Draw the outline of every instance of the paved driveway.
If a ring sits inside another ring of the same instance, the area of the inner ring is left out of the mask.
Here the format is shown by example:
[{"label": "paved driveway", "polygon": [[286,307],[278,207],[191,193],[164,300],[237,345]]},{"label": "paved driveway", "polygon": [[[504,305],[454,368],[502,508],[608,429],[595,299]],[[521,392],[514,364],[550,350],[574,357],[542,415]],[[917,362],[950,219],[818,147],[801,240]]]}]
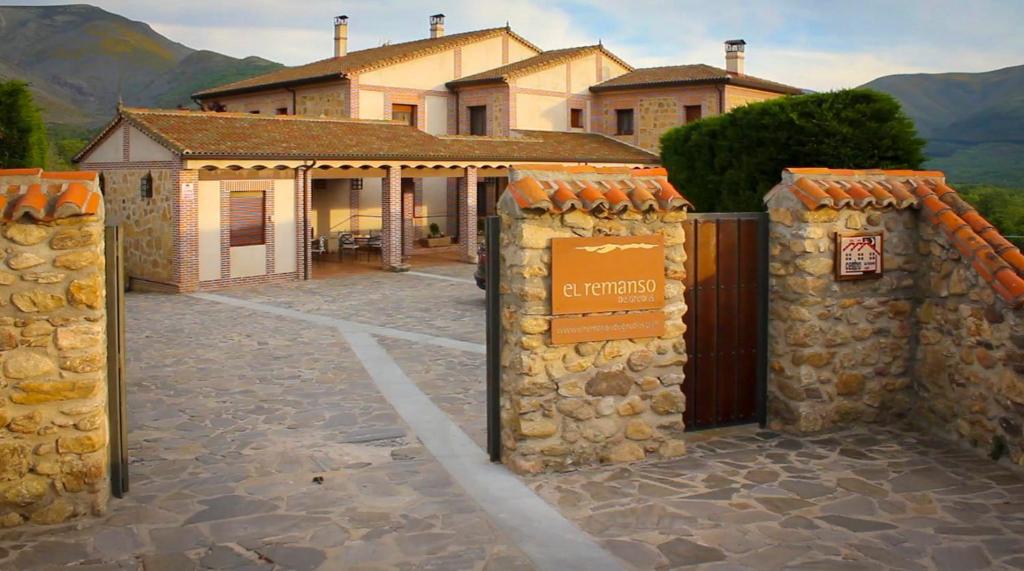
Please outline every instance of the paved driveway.
[{"label": "paved driveway", "polygon": [[694,435],[686,458],[631,467],[604,467],[520,480],[486,463],[483,453],[483,295],[471,282],[472,266],[456,265],[421,269],[415,274],[379,274],[231,291],[204,297],[137,294],[129,295],[129,400],[132,491],[103,518],[43,529],[0,530],[0,569],[602,569],[702,568],[713,569],[1024,569],[1024,477],[958,447],[920,435],[877,427],[800,440],[749,428]]}]

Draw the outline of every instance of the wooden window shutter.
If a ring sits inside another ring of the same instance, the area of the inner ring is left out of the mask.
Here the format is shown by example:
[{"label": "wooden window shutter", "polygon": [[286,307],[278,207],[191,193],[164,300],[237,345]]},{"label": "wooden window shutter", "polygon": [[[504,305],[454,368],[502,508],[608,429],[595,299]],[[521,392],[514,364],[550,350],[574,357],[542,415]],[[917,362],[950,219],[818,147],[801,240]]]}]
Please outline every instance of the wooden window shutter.
[{"label": "wooden window shutter", "polygon": [[264,192],[230,192],[230,246],[233,247],[265,244],[265,223]]}]

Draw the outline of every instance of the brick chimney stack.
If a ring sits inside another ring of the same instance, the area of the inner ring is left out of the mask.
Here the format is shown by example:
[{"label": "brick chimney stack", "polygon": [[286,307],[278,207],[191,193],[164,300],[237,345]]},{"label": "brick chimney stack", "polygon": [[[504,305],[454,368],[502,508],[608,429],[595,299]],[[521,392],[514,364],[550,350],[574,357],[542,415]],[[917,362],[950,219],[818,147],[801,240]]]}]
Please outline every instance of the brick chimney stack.
[{"label": "brick chimney stack", "polygon": [[745,67],[744,63],[745,55],[745,48],[746,42],[742,39],[730,40],[725,42],[726,62],[726,70],[731,74],[742,76],[745,74]]},{"label": "brick chimney stack", "polygon": [[334,23],[334,57],[338,58],[347,55],[348,25],[348,18],[346,15],[336,16]]},{"label": "brick chimney stack", "polygon": [[430,38],[438,38],[443,37],[445,32],[444,24],[445,14],[436,14],[430,17]]}]

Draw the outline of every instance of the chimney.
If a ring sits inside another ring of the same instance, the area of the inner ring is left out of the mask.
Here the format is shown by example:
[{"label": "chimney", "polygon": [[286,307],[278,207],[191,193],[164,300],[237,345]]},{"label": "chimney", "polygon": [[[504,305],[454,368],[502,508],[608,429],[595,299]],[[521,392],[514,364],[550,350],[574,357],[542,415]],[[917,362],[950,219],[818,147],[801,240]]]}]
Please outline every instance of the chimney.
[{"label": "chimney", "polygon": [[726,70],[731,74],[742,76],[745,74],[744,60],[745,56],[745,48],[746,42],[742,39],[730,40],[725,42],[726,62]]},{"label": "chimney", "polygon": [[348,18],[346,15],[336,16],[334,23],[334,57],[338,58],[347,55],[348,23]]},{"label": "chimney", "polygon": [[430,38],[439,38],[444,36],[445,29],[444,26],[444,14],[436,14],[430,17]]}]

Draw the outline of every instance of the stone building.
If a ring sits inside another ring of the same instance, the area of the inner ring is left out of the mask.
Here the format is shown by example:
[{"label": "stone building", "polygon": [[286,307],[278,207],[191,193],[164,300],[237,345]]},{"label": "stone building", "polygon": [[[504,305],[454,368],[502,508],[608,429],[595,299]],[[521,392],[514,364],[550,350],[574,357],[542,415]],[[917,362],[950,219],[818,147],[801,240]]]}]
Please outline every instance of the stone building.
[{"label": "stone building", "polygon": [[[336,18],[334,57],[199,91],[193,97],[205,112],[195,116],[221,115],[221,119],[201,120],[183,112],[124,109],[76,159],[82,167],[103,173],[104,188],[118,197],[110,202],[111,217],[127,227],[128,273],[135,282],[182,291],[309,276],[307,237],[327,236],[329,250],[336,250],[340,233],[384,231],[384,266],[400,267],[433,223],[458,242],[463,259],[475,259],[477,217],[491,213],[508,182],[508,167],[518,162],[643,167],[657,163],[658,138],[666,129],[746,103],[800,91],[745,74],[743,44],[735,40],[727,45],[727,70],[703,65],[637,70],[601,45],[543,51],[506,26],[445,35],[443,15],[431,17],[429,38],[349,52],[347,17]],[[250,238],[231,243],[231,204],[258,203],[263,193],[264,230],[249,228]]]},{"label": "stone building", "polygon": [[106,329],[103,226],[104,210],[95,172],[43,172],[38,169],[0,170],[0,214],[0,239],[5,265],[0,277],[3,293],[0,314],[0,528],[17,525],[26,520],[41,524],[56,524],[76,515],[104,512],[109,494]]},{"label": "stone building", "polygon": [[[1005,453],[1016,463],[1024,465],[1024,255],[949,186],[941,172],[788,169],[781,183],[765,196],[771,220],[770,253],[771,290],[769,394],[769,422],[773,427],[813,433],[855,422],[882,422],[907,419],[969,442],[996,456]],[[855,281],[836,281],[836,235],[877,234],[883,237],[883,272],[880,278]]]}]

